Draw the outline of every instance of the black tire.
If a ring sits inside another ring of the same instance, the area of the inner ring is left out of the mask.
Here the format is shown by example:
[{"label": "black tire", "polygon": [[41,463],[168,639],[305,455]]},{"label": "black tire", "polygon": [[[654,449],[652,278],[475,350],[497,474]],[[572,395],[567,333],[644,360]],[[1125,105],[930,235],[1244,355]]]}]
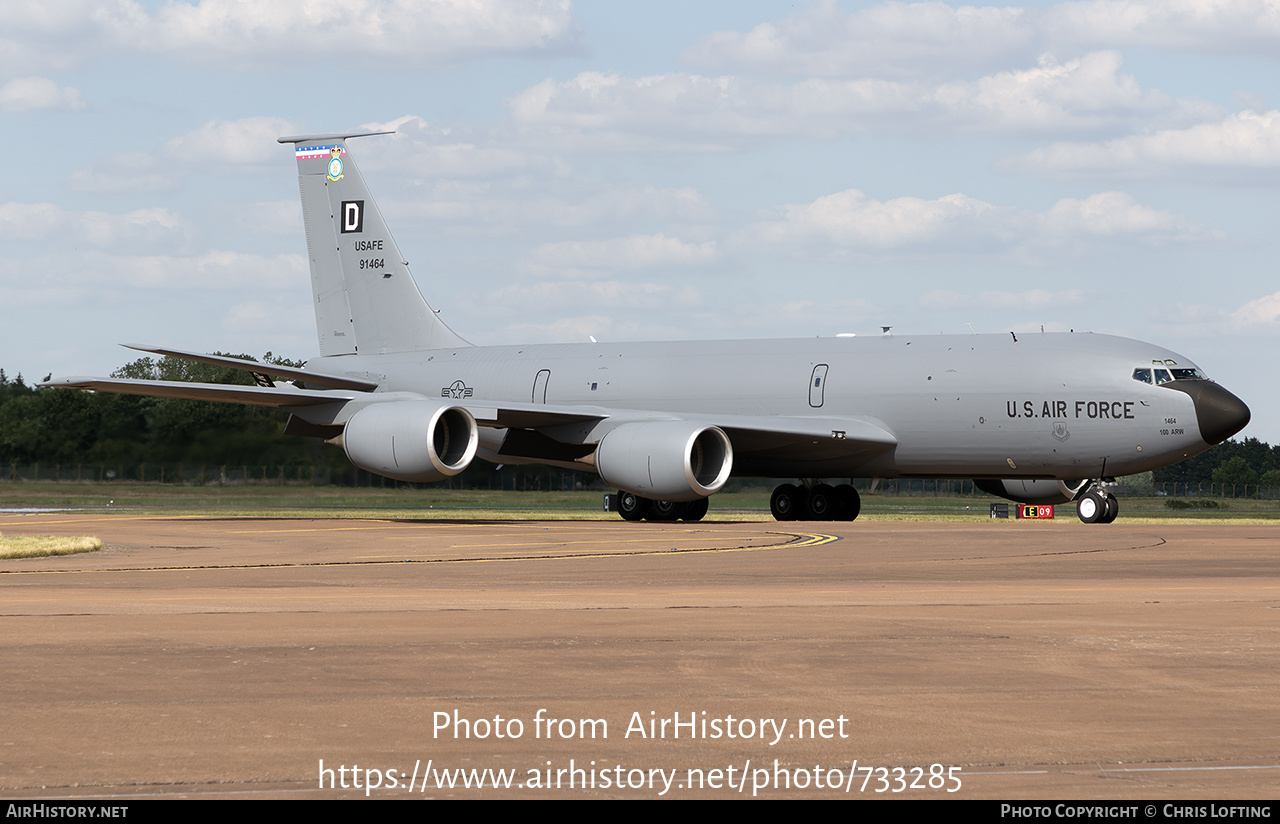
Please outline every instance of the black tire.
[{"label": "black tire", "polygon": [[843,484],[835,487],[837,506],[835,520],[854,521],[860,512],[861,503],[859,494],[853,486],[848,484]]},{"label": "black tire", "polygon": [[834,520],[839,509],[835,489],[828,484],[818,484],[809,490],[807,507],[808,513],[808,520]]},{"label": "black tire", "polygon": [[1105,494],[1106,511],[1105,515],[1098,522],[1110,524],[1115,521],[1119,512],[1119,505],[1115,496],[1109,492]]},{"label": "black tire", "polygon": [[1105,497],[1101,494],[1096,492],[1090,492],[1077,500],[1077,513],[1080,520],[1085,523],[1097,523],[1102,521],[1106,514],[1108,509]]},{"label": "black tire", "polygon": [[618,510],[621,517],[627,521],[640,521],[647,515],[650,505],[650,501],[632,493],[621,491],[618,494]]},{"label": "black tire", "polygon": [[709,506],[709,498],[703,498],[687,503],[682,517],[683,521],[692,522],[701,521],[707,513]]},{"label": "black tire", "polygon": [[797,520],[800,515],[800,506],[798,496],[799,490],[796,486],[789,484],[783,484],[775,488],[771,496],[770,507],[774,518],[779,521],[786,521]]},{"label": "black tire", "polygon": [[685,503],[660,500],[655,500],[651,502],[647,518],[652,521],[674,521],[679,519],[687,508]]}]

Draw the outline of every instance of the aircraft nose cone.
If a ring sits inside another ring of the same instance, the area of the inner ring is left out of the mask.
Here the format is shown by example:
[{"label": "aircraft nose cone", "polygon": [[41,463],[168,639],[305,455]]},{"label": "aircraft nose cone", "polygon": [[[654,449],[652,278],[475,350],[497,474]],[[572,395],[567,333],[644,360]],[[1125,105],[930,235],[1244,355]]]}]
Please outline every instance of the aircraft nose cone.
[{"label": "aircraft nose cone", "polygon": [[1163,385],[1167,388],[1179,390],[1189,395],[1193,401],[1202,438],[1207,443],[1214,446],[1242,430],[1252,418],[1248,406],[1231,392],[1212,382],[1198,380],[1194,381],[1176,381]]}]

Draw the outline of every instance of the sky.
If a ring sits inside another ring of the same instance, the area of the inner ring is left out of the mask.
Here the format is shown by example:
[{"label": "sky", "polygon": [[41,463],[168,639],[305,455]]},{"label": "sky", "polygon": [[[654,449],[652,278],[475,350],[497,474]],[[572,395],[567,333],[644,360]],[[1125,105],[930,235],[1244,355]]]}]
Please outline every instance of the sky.
[{"label": "sky", "polygon": [[9,377],[104,375],[139,356],[118,342],[306,359],[318,354],[292,148],[275,143],[280,135],[395,128],[395,136],[354,139],[349,146],[424,294],[454,330],[475,344],[828,336],[843,333],[1096,332],[1147,340],[1185,355],[1250,405],[1254,419],[1242,435],[1280,444],[1280,382],[1272,377],[1280,334],[1280,0],[1088,0],[997,6],[883,2],[502,2],[498,0],[180,0],[6,0],[0,39],[0,113],[7,159],[0,180],[0,362]]}]

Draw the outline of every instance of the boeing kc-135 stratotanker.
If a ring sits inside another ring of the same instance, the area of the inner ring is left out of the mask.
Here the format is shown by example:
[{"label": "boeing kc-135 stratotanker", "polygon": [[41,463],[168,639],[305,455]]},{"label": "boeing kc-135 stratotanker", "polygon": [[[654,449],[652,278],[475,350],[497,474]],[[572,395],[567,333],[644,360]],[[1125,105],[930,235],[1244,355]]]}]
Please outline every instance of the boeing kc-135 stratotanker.
[{"label": "boeing kc-135 stratotanker", "polygon": [[627,520],[699,520],[709,499],[732,475],[806,479],[774,489],[770,507],[778,520],[854,519],[861,505],[853,485],[820,483],[833,478],[972,478],[984,491],[1022,503],[1076,503],[1081,521],[1114,521],[1119,507],[1102,482],[1172,464],[1208,449],[1244,428],[1251,415],[1246,405],[1179,353],[1134,340],[1094,334],[894,335],[811,339],[471,346],[446,325],[426,303],[345,145],[349,139],[387,131],[281,137],[295,147],[321,356],[298,369],[150,346],[134,348],[254,372],[258,386],[68,377],[44,385],[288,408],[287,432],[340,443],[353,465],[391,478],[426,483],[459,474],[477,457],[500,463],[536,462],[593,472],[618,489],[617,508]]}]

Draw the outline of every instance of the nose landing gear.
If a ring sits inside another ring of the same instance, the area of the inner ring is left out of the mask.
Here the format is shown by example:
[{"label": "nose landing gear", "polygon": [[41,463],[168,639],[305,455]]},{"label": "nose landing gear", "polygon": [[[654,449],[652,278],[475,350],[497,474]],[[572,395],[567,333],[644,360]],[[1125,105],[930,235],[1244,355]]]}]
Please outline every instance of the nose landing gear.
[{"label": "nose landing gear", "polygon": [[1118,502],[1115,496],[1109,492],[1105,492],[1096,488],[1077,499],[1077,513],[1080,520],[1085,523],[1112,523],[1117,517],[1119,510]]}]

